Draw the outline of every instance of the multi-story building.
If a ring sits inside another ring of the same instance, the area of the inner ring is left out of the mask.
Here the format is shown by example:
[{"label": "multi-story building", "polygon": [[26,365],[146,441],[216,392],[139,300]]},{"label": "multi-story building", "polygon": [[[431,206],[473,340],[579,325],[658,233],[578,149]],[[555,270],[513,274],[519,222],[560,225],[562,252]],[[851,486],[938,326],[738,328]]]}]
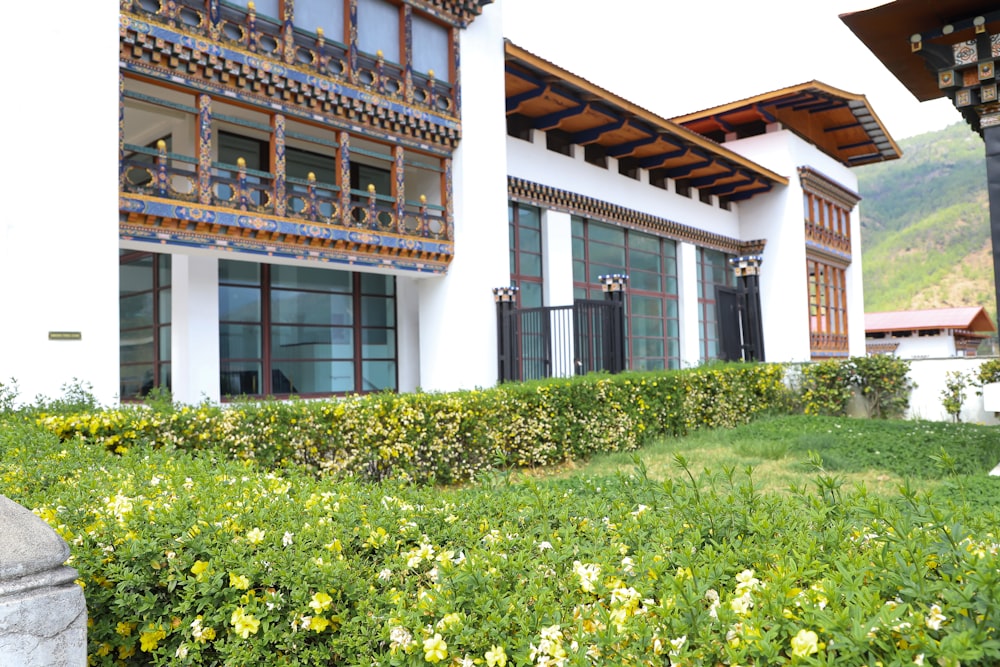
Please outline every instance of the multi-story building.
[{"label": "multi-story building", "polygon": [[[58,20],[60,37],[82,44],[79,79],[59,60],[66,84],[51,82],[11,142],[24,176],[12,175],[13,214],[2,231],[3,327],[0,378],[15,377],[26,395],[53,394],[73,377],[92,384],[102,401],[137,399],[154,386],[166,386],[179,401],[220,400],[232,395],[318,396],[385,390],[443,390],[494,384],[498,377],[496,287],[517,285],[517,307],[564,306],[600,295],[604,274],[628,274],[624,303],[627,364],[634,368],[681,367],[724,356],[753,338],[756,357],[792,361],[865,352],[855,165],[899,157],[898,149],[864,98],[814,81],[675,119],[664,119],[504,40],[499,3],[480,0],[120,0],[117,79],[105,49],[107,16],[76,7]],[[738,292],[736,273],[753,274],[751,302],[759,307],[758,330],[732,335],[720,300]],[[38,148],[59,146],[80,165],[54,178],[38,178],[64,163]],[[118,102],[116,160],[110,158],[115,98]]]}]

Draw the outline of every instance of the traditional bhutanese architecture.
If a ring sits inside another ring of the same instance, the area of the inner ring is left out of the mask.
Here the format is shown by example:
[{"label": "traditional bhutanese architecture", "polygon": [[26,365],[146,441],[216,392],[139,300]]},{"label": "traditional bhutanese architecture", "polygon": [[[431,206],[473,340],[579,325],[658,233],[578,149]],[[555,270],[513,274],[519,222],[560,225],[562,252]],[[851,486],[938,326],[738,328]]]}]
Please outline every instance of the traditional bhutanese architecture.
[{"label": "traditional bhutanese architecture", "polygon": [[952,308],[865,313],[866,345],[869,354],[891,354],[901,358],[937,358],[961,356],[976,356],[976,351],[982,341],[998,330],[983,307],[960,307]]},{"label": "traditional bhutanese architecture", "polygon": [[[54,394],[75,378],[91,384],[104,402],[139,399],[154,387],[168,387],[181,402],[222,401],[231,396],[323,396],[376,391],[448,390],[492,385],[499,380],[610,369],[682,368],[718,358],[802,361],[864,352],[856,165],[899,157],[899,150],[864,97],[814,81],[677,118],[664,118],[504,39],[499,0],[121,0],[117,15],[75,6],[53,21],[70,35],[88,21],[118,29],[86,31],[87,77],[60,77],[60,86],[44,88],[27,75],[9,84],[37,92],[8,148],[25,176],[0,235],[0,307],[13,324],[0,330],[1,378],[17,377],[23,395]],[[41,136],[73,159],[72,170],[57,171],[36,142]]]},{"label": "traditional bhutanese architecture", "polygon": [[986,148],[987,177],[989,185],[991,230],[997,303],[1000,304],[1000,167],[1000,99],[998,95],[998,73],[995,65],[1000,56],[1000,8],[992,0],[950,0],[946,2],[931,0],[897,0],[869,10],[842,15],[841,19],[918,100],[925,101],[943,97],[950,99],[973,130],[983,137]]}]

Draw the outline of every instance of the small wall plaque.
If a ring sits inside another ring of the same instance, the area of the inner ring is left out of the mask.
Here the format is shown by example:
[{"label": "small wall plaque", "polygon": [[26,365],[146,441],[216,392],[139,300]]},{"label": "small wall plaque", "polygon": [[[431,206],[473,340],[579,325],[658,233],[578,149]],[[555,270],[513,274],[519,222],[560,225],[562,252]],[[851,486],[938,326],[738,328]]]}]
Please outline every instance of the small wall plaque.
[{"label": "small wall plaque", "polygon": [[82,332],[64,331],[50,331],[48,334],[48,340],[82,340]]}]

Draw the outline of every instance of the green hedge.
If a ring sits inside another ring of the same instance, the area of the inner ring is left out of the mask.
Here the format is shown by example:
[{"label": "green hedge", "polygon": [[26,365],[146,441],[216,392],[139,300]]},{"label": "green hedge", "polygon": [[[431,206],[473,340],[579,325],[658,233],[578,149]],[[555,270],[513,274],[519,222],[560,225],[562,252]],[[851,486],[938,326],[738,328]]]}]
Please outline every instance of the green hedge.
[{"label": "green hedge", "polygon": [[230,458],[257,460],[269,466],[300,464],[317,471],[372,480],[390,478],[421,482],[450,483],[467,481],[498,464],[519,467],[547,465],[582,458],[594,453],[631,450],[662,434],[682,434],[694,429],[736,425],[750,420],[756,413],[783,405],[785,391],[782,366],[737,364],[670,372],[588,376],[539,382],[504,384],[492,389],[445,393],[378,394],[339,400],[241,402],[222,407],[207,404],[164,409],[136,406],[110,410],[42,416],[39,422],[65,440],[78,437],[121,453],[134,445],[224,452]]},{"label": "green hedge", "polygon": [[733,472],[693,477],[690,484],[649,480],[642,474],[515,484],[504,474],[467,487],[447,490],[398,482],[362,483],[318,477],[292,467],[279,471],[203,453],[137,448],[119,456],[76,440],[65,442],[22,419],[6,425],[0,417],[0,489],[41,516],[69,542],[88,604],[90,664],[99,667],[259,665],[397,665],[411,667],[653,665],[996,665],[1000,659],[1000,541],[997,514],[968,509],[937,496],[878,497],[838,487],[833,478],[819,477],[816,488],[775,495],[756,490],[749,476]]}]

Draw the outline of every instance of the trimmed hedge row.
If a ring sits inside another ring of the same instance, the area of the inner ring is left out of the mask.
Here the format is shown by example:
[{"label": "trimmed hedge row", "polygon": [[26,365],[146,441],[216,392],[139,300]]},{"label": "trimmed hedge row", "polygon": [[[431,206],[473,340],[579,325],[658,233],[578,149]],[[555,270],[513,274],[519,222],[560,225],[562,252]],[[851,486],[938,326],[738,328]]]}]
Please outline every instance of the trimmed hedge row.
[{"label": "trimmed hedge row", "polygon": [[373,480],[391,478],[417,482],[451,483],[468,481],[484,471],[498,466],[524,467],[555,464],[601,452],[633,450],[661,434],[678,435],[695,429],[737,425],[748,421],[757,413],[783,406],[786,395],[782,366],[736,364],[669,372],[587,376],[538,382],[505,384],[491,389],[444,393],[378,394],[339,400],[239,402],[225,406],[138,406],[99,411],[41,416],[38,422],[63,439],[80,438],[121,453],[133,445],[216,451],[236,459],[253,459],[271,467],[295,463],[323,473]]}]

